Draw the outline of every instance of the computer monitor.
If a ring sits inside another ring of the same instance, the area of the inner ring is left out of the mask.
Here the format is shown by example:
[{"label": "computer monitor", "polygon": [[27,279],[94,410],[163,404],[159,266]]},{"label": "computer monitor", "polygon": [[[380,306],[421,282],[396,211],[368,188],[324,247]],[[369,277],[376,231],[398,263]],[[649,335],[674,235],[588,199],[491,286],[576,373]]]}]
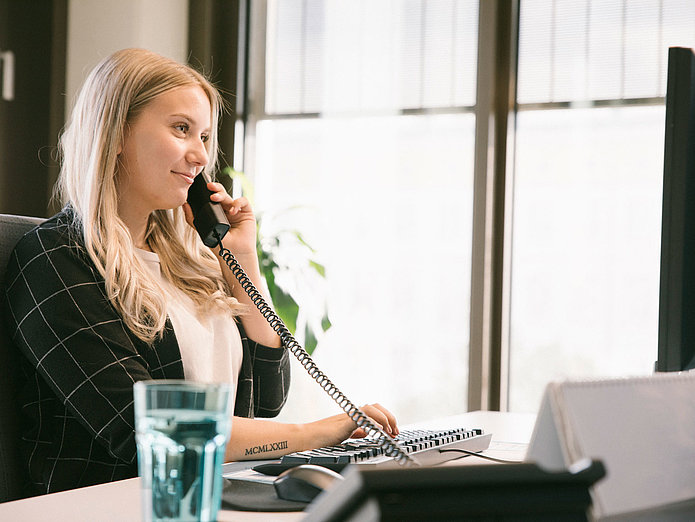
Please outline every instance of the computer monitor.
[{"label": "computer monitor", "polygon": [[671,47],[669,51],[666,102],[662,219],[661,254],[658,341],[658,357],[655,371],[680,371],[695,368],[695,53],[689,48]]}]

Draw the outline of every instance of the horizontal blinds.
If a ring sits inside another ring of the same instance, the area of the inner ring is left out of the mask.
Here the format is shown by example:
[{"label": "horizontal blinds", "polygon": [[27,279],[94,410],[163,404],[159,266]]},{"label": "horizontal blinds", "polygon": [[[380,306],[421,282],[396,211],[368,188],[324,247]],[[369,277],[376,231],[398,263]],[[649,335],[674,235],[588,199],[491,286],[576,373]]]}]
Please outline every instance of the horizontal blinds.
[{"label": "horizontal blinds", "polygon": [[668,46],[695,47],[695,2],[688,0],[522,0],[520,6],[518,85],[517,99],[519,104],[657,98],[665,95]]},{"label": "horizontal blinds", "polygon": [[270,115],[377,111],[463,107],[472,107],[475,102],[477,47],[478,2],[473,0],[356,0],[348,2],[333,0],[276,0],[268,3],[265,113]]}]

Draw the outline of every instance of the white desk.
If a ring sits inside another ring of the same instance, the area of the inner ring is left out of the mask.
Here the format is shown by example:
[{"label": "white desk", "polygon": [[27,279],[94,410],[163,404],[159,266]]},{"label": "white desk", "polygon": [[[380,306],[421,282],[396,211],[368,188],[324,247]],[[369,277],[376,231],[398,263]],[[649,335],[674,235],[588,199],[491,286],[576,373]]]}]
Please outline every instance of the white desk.
[{"label": "white desk", "polygon": [[[139,479],[135,478],[115,482],[0,504],[0,521],[9,521],[96,522],[141,522]],[[412,427],[426,427],[435,429],[454,426],[472,428],[482,428],[493,435],[491,447],[487,453],[496,457],[518,460],[524,457],[526,445],[530,439],[536,415],[477,411],[418,424]],[[302,520],[303,512],[285,513],[259,513],[222,510],[218,516],[218,522],[235,521],[263,521],[274,520],[287,521]],[[473,458],[467,458],[462,461],[473,461]],[[475,463],[481,463],[481,459],[475,459]]]}]

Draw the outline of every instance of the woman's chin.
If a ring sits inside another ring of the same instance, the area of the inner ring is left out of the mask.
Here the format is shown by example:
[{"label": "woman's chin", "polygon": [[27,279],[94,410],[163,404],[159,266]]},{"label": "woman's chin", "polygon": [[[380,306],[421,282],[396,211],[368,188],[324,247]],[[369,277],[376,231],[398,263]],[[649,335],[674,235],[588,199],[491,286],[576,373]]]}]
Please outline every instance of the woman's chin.
[{"label": "woman's chin", "polygon": [[161,201],[159,206],[158,206],[157,210],[174,210],[179,208],[183,206],[187,201],[187,192],[186,194],[178,197],[169,199],[165,201]]},{"label": "woman's chin", "polygon": [[179,197],[175,200],[170,208],[172,209],[180,207],[185,203],[187,202],[188,193],[187,189],[177,196]]}]

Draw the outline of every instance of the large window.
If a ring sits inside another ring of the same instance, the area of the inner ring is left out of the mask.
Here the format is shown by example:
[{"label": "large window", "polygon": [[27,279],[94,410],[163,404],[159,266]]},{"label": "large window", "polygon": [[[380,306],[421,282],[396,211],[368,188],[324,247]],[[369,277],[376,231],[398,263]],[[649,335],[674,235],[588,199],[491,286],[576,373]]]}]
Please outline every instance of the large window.
[{"label": "large window", "polygon": [[[377,1],[337,2],[280,0],[267,2],[267,12],[255,11],[265,26],[265,52],[263,85],[256,85],[256,93],[265,93],[253,108],[252,148],[247,154],[256,186],[256,205],[262,216],[264,234],[288,225],[300,229],[325,262],[330,318],[333,325],[314,353],[316,362],[354,402],[378,401],[397,412],[404,422],[466,410],[471,253],[475,83],[477,44],[477,1]],[[282,415],[295,420],[335,412],[335,407],[298,366],[294,372],[290,400]]]},{"label": "large window", "polygon": [[[462,412],[468,407],[469,354],[486,348],[470,344],[471,273],[489,273],[493,263],[504,267],[502,322],[492,323],[502,344],[493,348],[502,359],[502,405],[517,411],[536,411],[545,384],[551,380],[651,373],[656,358],[665,82],[668,46],[695,46],[695,3],[684,0],[525,0],[503,4],[518,6],[518,17],[508,25],[484,19],[491,4],[469,0],[269,0],[251,3],[249,108],[243,166],[255,183],[255,206],[262,216],[265,234],[283,227],[298,227],[319,253],[326,267],[326,289],[332,326],[315,353],[316,362],[354,402],[379,401],[398,413],[403,422]],[[517,91],[506,138],[480,146],[479,118],[492,118],[489,108],[476,106],[479,87],[496,90],[476,77],[499,69],[498,57],[477,41],[510,42],[501,36],[485,39],[489,29],[512,34],[512,82]],[[480,183],[475,152],[488,158],[504,142],[506,178],[507,239],[501,252],[490,247],[489,226],[474,223],[474,205],[491,194],[474,192]],[[335,407],[297,365],[285,418],[306,421],[335,411]],[[493,252],[490,266],[476,272],[477,251]],[[479,235],[484,244],[472,244]]]},{"label": "large window", "polygon": [[695,46],[695,2],[530,0],[521,2],[520,8],[516,146],[512,245],[509,407],[517,410],[536,411],[545,384],[552,379],[651,374],[656,357],[657,343],[665,92],[668,46]]}]

